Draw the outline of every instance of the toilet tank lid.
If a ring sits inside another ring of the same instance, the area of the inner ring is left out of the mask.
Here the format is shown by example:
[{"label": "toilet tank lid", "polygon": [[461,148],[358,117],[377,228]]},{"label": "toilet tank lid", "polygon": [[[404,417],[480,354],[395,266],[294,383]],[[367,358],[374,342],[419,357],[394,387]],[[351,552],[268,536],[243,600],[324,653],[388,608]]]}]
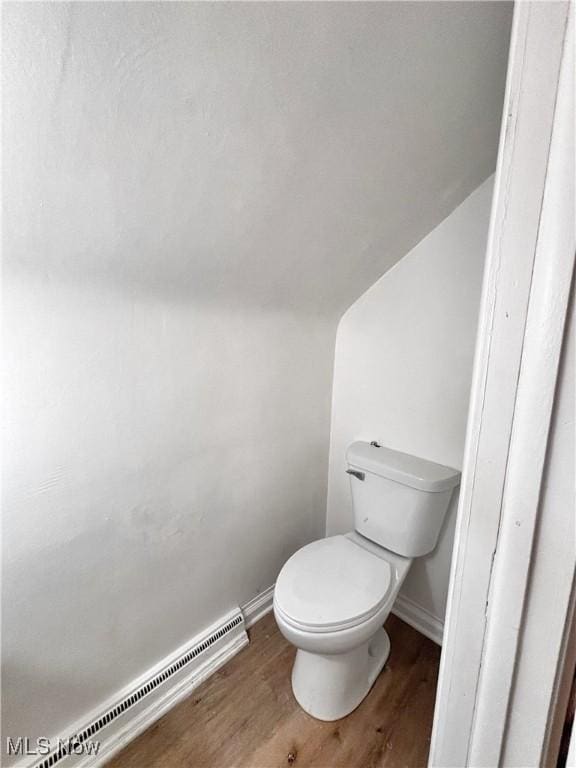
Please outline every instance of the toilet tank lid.
[{"label": "toilet tank lid", "polygon": [[423,491],[432,492],[440,492],[456,487],[460,481],[460,474],[458,470],[382,446],[378,446],[364,441],[356,441],[349,445],[346,455],[347,463],[353,467]]}]

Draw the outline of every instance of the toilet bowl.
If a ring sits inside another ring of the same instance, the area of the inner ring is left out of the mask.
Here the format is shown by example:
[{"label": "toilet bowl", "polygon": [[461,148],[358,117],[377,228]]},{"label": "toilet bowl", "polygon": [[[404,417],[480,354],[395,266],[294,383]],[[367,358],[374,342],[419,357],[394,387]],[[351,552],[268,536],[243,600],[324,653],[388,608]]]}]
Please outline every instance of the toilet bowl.
[{"label": "toilet bowl", "polygon": [[457,470],[371,443],[359,441],[349,445],[346,457],[350,479],[355,532],[314,541],[296,552],[284,565],[277,580],[274,595],[274,614],[281,634],[298,649],[292,672],[292,688],[296,699],[304,710],[317,719],[330,721],[345,717],[363,701],[385,664],[390,651],[390,641],[383,627],[414,558],[429,553],[435,548],[440,530],[453,490],[459,483],[460,474]]},{"label": "toilet bowl", "polygon": [[365,697],[385,664],[390,650],[390,642],[383,626],[412,561],[388,551],[353,532],[316,541],[299,550],[284,566],[277,581],[274,597],[274,612],[276,621],[283,636],[298,649],[292,673],[292,686],[295,697],[302,708],[317,719],[331,721],[343,717],[353,711]]}]

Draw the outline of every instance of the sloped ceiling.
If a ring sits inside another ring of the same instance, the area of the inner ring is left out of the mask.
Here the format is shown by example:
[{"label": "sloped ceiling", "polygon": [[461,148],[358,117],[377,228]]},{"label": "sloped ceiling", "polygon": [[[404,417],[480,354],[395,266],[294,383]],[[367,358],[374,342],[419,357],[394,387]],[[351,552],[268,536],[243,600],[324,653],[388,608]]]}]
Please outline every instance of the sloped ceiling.
[{"label": "sloped ceiling", "polygon": [[5,117],[5,166],[7,267],[41,269],[63,280],[108,281],[123,290],[150,292],[166,300],[238,303],[338,315],[494,171],[505,78],[512,5],[494,2],[268,3],[131,3],[5,4],[6,35],[4,93],[9,108]]}]

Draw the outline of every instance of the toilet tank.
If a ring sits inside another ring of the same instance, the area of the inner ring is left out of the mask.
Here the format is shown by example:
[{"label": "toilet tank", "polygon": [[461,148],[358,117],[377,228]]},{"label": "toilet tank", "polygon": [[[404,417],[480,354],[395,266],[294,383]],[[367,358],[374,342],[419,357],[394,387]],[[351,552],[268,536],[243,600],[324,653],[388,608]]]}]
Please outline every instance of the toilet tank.
[{"label": "toilet tank", "polygon": [[346,457],[350,479],[356,531],[373,542],[391,551],[406,557],[423,556],[435,548],[453,490],[460,482],[460,471],[372,443],[357,441],[348,446]]}]

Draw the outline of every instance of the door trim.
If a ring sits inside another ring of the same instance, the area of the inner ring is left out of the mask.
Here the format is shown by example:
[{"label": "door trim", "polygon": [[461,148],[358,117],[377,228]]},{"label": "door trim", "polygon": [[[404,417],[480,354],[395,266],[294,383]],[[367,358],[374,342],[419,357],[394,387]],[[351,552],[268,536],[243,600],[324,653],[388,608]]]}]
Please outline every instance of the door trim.
[{"label": "door trim", "polygon": [[[508,705],[522,629],[524,601],[532,564],[532,547],[538,518],[540,492],[574,263],[573,172],[566,151],[573,127],[569,109],[572,91],[568,59],[573,44],[566,43],[572,13],[569,3],[521,2],[515,6],[506,91],[479,324],[464,463],[430,758],[430,766],[498,765],[505,741]],[[574,569],[574,558],[568,557],[564,567]]]}]

